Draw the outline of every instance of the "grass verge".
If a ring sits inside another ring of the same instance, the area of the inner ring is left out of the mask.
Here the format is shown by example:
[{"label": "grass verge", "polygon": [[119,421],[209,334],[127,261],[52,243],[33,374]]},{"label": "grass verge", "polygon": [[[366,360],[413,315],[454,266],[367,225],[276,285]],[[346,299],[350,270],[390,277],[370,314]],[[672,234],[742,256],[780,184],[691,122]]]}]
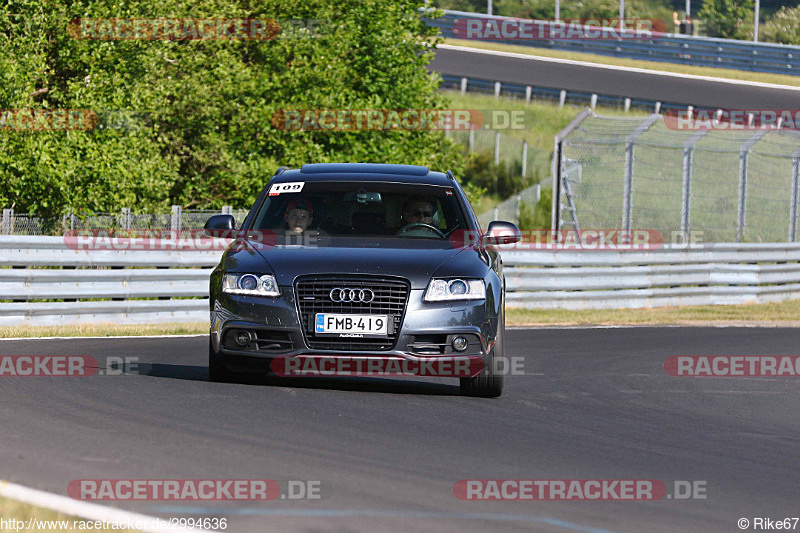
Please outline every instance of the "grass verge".
[{"label": "grass verge", "polygon": [[[0,498],[0,515],[6,522],[5,527],[0,527],[0,532],[35,531],[66,533],[85,533],[88,529],[86,525],[94,522],[56,512],[6,498]],[[20,528],[10,528],[8,522],[10,520],[20,521],[24,523]],[[114,529],[115,532],[131,532],[137,530],[128,530]],[[33,527],[28,531],[26,527],[31,519],[35,521],[30,523]]]},{"label": "grass verge", "polygon": [[174,323],[131,325],[107,324],[98,324],[54,326],[10,326],[0,327],[0,338],[35,337],[96,337],[166,335],[200,334],[208,332],[208,323]]},{"label": "grass verge", "polygon": [[512,45],[478,41],[453,39],[444,39],[443,44],[523,54],[527,55],[589,62],[601,64],[612,65],[703,76],[794,86],[800,86],[800,76],[753,72],[723,68],[701,67],[671,63],[638,60],[591,54],[564,51],[520,45]]},{"label": "grass verge", "polygon": [[508,326],[569,325],[746,325],[800,327],[800,300],[792,300],[778,303],[673,307],[646,309],[553,310],[537,309],[508,308],[506,322]]}]

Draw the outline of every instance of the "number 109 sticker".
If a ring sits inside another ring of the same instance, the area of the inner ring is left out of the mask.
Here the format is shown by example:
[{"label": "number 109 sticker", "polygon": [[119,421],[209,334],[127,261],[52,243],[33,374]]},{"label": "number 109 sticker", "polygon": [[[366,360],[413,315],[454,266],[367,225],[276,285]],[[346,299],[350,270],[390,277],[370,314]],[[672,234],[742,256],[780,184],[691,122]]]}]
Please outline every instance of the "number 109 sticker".
[{"label": "number 109 sticker", "polygon": [[285,183],[279,183],[273,184],[269,191],[269,196],[276,196],[282,193],[297,193],[301,192],[305,182],[287,182]]}]

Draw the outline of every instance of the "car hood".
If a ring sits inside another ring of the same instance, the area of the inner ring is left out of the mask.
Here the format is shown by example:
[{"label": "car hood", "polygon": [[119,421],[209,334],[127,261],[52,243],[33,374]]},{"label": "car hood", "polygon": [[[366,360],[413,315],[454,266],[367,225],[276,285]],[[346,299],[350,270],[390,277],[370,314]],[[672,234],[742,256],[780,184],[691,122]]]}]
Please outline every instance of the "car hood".
[{"label": "car hood", "polygon": [[292,246],[276,246],[266,247],[249,245],[229,253],[228,264],[236,263],[235,270],[241,272],[256,270],[275,274],[279,285],[292,285],[297,276],[312,274],[359,274],[403,277],[409,279],[413,289],[426,289],[429,280],[439,267],[465,251],[464,247],[454,248],[448,243],[424,242],[394,242],[390,243],[360,239],[338,240],[320,247]]}]

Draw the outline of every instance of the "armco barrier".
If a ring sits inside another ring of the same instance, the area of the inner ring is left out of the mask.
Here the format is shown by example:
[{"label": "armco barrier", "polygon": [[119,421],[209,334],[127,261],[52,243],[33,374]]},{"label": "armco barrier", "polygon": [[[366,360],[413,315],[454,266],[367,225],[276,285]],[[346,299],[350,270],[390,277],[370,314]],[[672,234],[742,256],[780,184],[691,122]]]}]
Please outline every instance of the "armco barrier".
[{"label": "armco barrier", "polygon": [[[581,309],[586,308],[629,308],[778,301],[800,297],[800,244],[712,244],[695,247],[666,247],[655,250],[576,250],[567,246],[557,250],[503,251],[507,288],[507,304],[512,307]],[[209,318],[208,279],[211,268],[219,262],[220,251],[171,250],[167,251],[80,251],[67,248],[60,237],[0,236],[0,326],[22,325],[60,325],[74,323],[125,323],[204,322]]]},{"label": "armco barrier", "polygon": [[[630,39],[558,40],[499,40],[494,42],[644,60],[699,66],[725,68],[794,75],[800,75],[800,46],[796,46],[702,37],[688,37],[672,34],[664,34],[657,39],[637,40]],[[453,31],[454,20],[469,18],[487,18],[502,19],[511,17],[493,17],[483,14],[455,11],[444,11],[444,16],[434,19],[424,19],[427,24],[439,28],[443,37],[458,38]]]},{"label": "armco barrier", "polygon": [[0,236],[0,326],[22,325],[59,325],[73,323],[127,323],[202,322],[208,320],[208,281],[211,270],[219,261],[221,252],[180,249],[123,251],[101,250],[75,250],[67,247],[62,237]]},{"label": "armco barrier", "polygon": [[503,253],[507,283],[507,305],[515,307],[579,309],[622,308],[642,308],[678,305],[710,305],[771,302],[800,298],[800,244],[735,244],[721,243],[690,247],[678,246],[645,251],[627,250],[580,251],[568,248],[550,251],[509,251]]}]

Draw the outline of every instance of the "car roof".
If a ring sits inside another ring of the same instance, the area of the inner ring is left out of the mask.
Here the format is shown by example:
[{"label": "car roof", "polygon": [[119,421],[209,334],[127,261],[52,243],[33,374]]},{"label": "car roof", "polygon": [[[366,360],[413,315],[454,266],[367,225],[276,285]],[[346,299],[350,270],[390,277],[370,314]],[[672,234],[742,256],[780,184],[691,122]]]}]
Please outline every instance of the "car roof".
[{"label": "car roof", "polygon": [[308,182],[329,181],[369,181],[435,185],[444,186],[453,186],[454,182],[443,172],[430,171],[427,167],[414,165],[359,163],[318,163],[316,164],[305,164],[299,169],[289,169],[285,170],[274,177],[274,182],[278,183],[298,181]]}]

